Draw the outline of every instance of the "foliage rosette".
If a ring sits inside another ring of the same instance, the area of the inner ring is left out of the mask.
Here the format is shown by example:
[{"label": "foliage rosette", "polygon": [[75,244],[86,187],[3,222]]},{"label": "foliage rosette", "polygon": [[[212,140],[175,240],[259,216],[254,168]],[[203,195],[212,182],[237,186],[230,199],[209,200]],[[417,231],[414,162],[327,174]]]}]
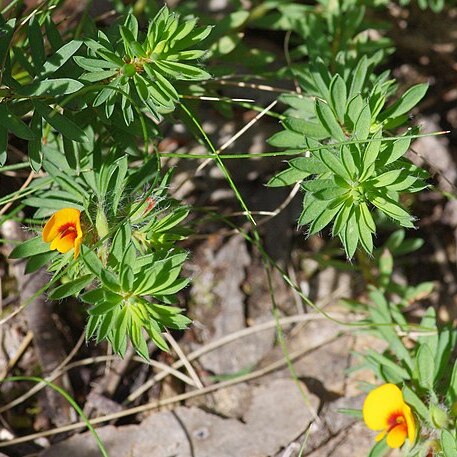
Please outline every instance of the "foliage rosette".
[{"label": "foliage rosette", "polygon": [[200,81],[208,79],[212,76],[197,63],[205,57],[206,50],[195,48],[210,34],[212,26],[197,27],[197,19],[182,21],[178,14],[170,12],[167,7],[163,7],[151,21],[145,36],[142,40],[138,22],[134,15],[128,15],[124,23],[110,36],[98,30],[97,40],[87,38],[85,42],[88,52],[87,57],[75,56],[74,60],[85,71],[79,79],[87,84],[99,83],[107,86],[98,92],[92,104],[96,107],[104,105],[106,118],[110,118],[119,99],[124,119],[127,125],[135,119],[134,106],[144,106],[157,119],[163,114],[172,112],[179,101],[179,95],[172,81]]},{"label": "foliage rosette", "polygon": [[377,61],[363,56],[354,71],[345,78],[339,74],[331,76],[322,61],[312,66],[309,75],[300,79],[309,96],[284,95],[281,100],[290,106],[282,123],[284,129],[269,139],[270,144],[280,148],[285,148],[291,153],[305,151],[304,156],[289,160],[287,169],[274,176],[268,183],[273,187],[290,185],[299,182],[304,192],[303,209],[298,221],[299,226],[309,226],[308,235],[315,234],[332,223],[332,236],[339,236],[348,257],[352,258],[359,245],[370,255],[373,250],[373,237],[376,233],[376,225],[371,212],[376,208],[403,227],[414,228],[414,219],[404,207],[400,199],[401,194],[418,192],[426,187],[427,172],[414,165],[404,157],[417,130],[409,128],[403,136],[393,137],[389,131],[407,122],[407,113],[425,96],[427,84],[419,84],[409,89],[396,101],[387,107],[386,103],[396,88],[386,72],[370,82],[370,70]]}]

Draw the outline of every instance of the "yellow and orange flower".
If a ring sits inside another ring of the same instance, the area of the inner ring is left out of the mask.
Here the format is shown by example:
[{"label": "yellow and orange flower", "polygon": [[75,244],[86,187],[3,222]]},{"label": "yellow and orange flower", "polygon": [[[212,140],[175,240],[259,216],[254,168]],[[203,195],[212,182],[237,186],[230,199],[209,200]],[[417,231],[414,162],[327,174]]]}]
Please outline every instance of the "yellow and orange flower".
[{"label": "yellow and orange flower", "polygon": [[380,441],[387,435],[386,441],[388,446],[392,448],[400,448],[408,437],[411,444],[415,441],[416,429],[415,421],[410,407],[404,401],[401,390],[396,385],[388,383],[381,386],[370,392],[366,398],[363,407],[363,418],[368,428],[381,432],[376,436],[376,441]]},{"label": "yellow and orange flower", "polygon": [[44,228],[42,234],[43,242],[51,242],[50,249],[53,250],[57,250],[62,253],[65,253],[74,248],[74,258],[76,259],[80,252],[80,248],[83,234],[80,221],[80,211],[73,208],[65,208],[58,211],[49,219]]}]

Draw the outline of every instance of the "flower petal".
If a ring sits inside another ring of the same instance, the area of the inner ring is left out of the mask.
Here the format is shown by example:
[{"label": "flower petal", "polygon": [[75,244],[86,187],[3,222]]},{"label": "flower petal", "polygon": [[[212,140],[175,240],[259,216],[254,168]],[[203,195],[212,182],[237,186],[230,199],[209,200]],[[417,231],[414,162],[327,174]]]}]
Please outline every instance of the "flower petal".
[{"label": "flower petal", "polygon": [[401,447],[404,443],[406,439],[407,433],[407,428],[406,423],[401,423],[393,428],[387,435],[387,439],[386,441],[388,446],[392,448],[397,448]]},{"label": "flower petal", "polygon": [[396,385],[388,383],[381,386],[371,391],[366,398],[362,410],[365,423],[367,427],[373,430],[383,430],[388,429],[390,425],[388,421],[394,411],[403,411],[405,403],[404,403],[401,391]]},{"label": "flower petal", "polygon": [[410,407],[406,404],[405,404],[403,408],[403,414],[405,418],[406,421],[408,438],[411,444],[413,444],[415,440],[416,435],[416,431],[415,420],[412,412]]},{"label": "flower petal", "polygon": [[50,248],[52,250],[58,249],[57,250],[62,253],[65,253],[72,249],[74,246],[75,239],[73,233],[70,233],[65,236],[61,237],[62,236],[57,236],[52,242]]},{"label": "flower petal", "polygon": [[78,236],[81,230],[80,221],[80,211],[74,208],[65,208],[56,212],[49,220],[46,224],[43,230],[42,234],[42,238],[44,242],[51,242],[58,236],[59,232],[59,227],[67,223],[73,223],[76,227],[78,232]]},{"label": "flower petal", "polygon": [[82,241],[82,233],[81,231],[81,236],[77,236],[77,237],[74,241],[74,259],[75,259],[79,256],[80,252],[80,248]]}]

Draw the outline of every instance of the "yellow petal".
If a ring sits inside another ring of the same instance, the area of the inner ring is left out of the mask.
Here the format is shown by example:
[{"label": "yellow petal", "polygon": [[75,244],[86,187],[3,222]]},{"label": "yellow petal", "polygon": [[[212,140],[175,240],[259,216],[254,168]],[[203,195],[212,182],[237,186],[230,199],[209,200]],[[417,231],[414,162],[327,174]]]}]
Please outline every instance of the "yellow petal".
[{"label": "yellow petal", "polygon": [[75,240],[72,233],[62,237],[58,236],[53,240],[51,244],[50,249],[53,250],[57,249],[59,252],[64,253],[68,252],[70,250],[74,247],[74,242]]},{"label": "yellow petal", "polygon": [[[82,241],[82,236],[79,236],[75,239],[74,244],[74,259],[75,259],[79,256],[80,252],[80,248]],[[82,231],[81,234],[82,235]]]},{"label": "yellow petal", "polygon": [[405,404],[402,395],[401,390],[393,384],[387,383],[371,391],[366,398],[362,410],[365,423],[367,427],[373,430],[384,430],[389,428],[388,420],[394,412],[402,412]]},{"label": "yellow petal", "polygon": [[404,416],[406,421],[408,438],[411,444],[413,444],[415,440],[416,435],[416,431],[415,420],[410,407],[406,404],[405,404],[403,408],[403,414]]},{"label": "yellow petal", "polygon": [[58,229],[63,225],[70,222],[75,224],[77,231],[79,226],[78,236],[81,230],[80,223],[80,211],[76,209],[72,208],[65,208],[56,212],[49,220],[46,224],[43,230],[42,234],[42,238],[44,242],[52,242],[56,237],[59,233]]},{"label": "yellow petal", "polygon": [[397,448],[401,447],[404,443],[406,438],[407,432],[405,422],[394,427],[387,435],[387,439],[386,441],[388,446],[392,448]]},{"label": "yellow petal", "polygon": [[44,242],[51,242],[56,236],[58,234],[57,229],[56,222],[55,224],[56,218],[56,214],[54,214],[47,222],[43,230],[42,234],[42,238]]},{"label": "yellow petal", "polygon": [[375,439],[376,442],[380,441],[384,438],[386,434],[386,430],[384,430],[378,434]]}]

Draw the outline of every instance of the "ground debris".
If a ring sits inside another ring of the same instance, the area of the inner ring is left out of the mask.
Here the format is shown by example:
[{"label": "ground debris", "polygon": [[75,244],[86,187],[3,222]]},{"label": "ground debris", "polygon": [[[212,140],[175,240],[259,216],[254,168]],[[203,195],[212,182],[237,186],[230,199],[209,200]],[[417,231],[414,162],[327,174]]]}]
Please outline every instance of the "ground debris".
[{"label": "ground debris", "polygon": [[[296,383],[289,379],[279,379],[263,385],[253,388],[250,403],[242,421],[223,418],[195,407],[178,407],[173,411],[159,412],[148,417],[141,424],[117,427],[111,426],[102,427],[97,430],[111,457],[137,457],[146,455],[152,457],[238,457],[266,457],[277,453],[305,431],[313,419],[313,415],[304,402]],[[95,441],[88,431],[53,446],[41,453],[40,457],[98,457],[99,453]],[[307,394],[312,409],[316,408],[318,404],[317,396]]]}]

